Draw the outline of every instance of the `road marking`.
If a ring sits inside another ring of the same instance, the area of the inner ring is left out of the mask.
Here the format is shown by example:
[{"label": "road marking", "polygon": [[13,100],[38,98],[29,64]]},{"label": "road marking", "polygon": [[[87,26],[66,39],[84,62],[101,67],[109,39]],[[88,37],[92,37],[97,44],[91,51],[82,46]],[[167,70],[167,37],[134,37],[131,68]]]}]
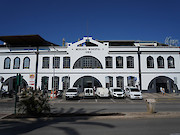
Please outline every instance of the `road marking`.
[{"label": "road marking", "polygon": [[110,100],[114,102],[115,103],[117,102],[115,101],[114,101],[111,97]]},{"label": "road marking", "polygon": [[59,102],[62,102],[63,100],[64,99],[60,99]]},{"label": "road marking", "polygon": [[80,103],[80,100],[78,100],[78,103]]},{"label": "road marking", "polygon": [[96,104],[97,103],[97,99],[95,99]]},{"label": "road marking", "polygon": [[126,99],[126,100],[132,103],[134,103],[131,99],[127,98]]}]

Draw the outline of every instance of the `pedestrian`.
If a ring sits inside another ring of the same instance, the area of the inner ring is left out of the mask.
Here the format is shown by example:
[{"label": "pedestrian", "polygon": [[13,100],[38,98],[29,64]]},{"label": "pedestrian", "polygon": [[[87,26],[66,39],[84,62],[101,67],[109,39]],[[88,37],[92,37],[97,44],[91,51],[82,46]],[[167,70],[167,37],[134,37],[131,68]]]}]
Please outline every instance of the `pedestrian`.
[{"label": "pedestrian", "polygon": [[161,94],[163,95],[164,92],[162,87],[160,87]]},{"label": "pedestrian", "polygon": [[163,87],[162,91],[163,89],[163,96],[165,96],[165,89]]}]

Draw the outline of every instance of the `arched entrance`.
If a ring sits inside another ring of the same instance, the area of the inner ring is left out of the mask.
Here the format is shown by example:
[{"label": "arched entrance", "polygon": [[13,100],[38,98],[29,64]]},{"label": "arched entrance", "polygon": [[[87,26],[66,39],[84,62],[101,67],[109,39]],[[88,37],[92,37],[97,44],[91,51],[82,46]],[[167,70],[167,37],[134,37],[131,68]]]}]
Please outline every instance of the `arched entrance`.
[{"label": "arched entrance", "polygon": [[[7,85],[8,86],[8,90],[11,94],[12,93],[15,91],[17,84],[16,86],[17,81],[16,76],[12,76],[14,77],[11,77],[4,81],[3,85]],[[23,79],[22,81],[21,88],[26,88],[28,86],[27,82]]]},{"label": "arched entrance", "polygon": [[79,87],[81,90],[82,92],[84,89],[85,88],[90,88],[97,87],[95,88],[99,87],[103,87],[102,86],[99,80],[94,77],[90,76],[84,76],[80,78],[74,83],[73,87]]},{"label": "arched entrance", "polygon": [[177,86],[171,78],[164,76],[160,76],[155,78],[149,83],[148,90],[149,92],[154,93],[154,92],[156,93],[160,92],[160,87],[164,88],[166,93],[168,93],[177,92],[178,88]]}]

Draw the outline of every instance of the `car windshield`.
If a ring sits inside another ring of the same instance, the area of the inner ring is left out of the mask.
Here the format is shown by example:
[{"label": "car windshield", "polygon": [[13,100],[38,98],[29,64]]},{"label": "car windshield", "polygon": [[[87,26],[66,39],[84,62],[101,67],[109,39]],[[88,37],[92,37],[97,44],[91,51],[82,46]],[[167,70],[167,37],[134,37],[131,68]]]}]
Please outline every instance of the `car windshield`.
[{"label": "car windshield", "polygon": [[90,90],[88,89],[87,88],[86,93],[90,93]]},{"label": "car windshield", "polygon": [[86,91],[84,92],[88,93],[92,93],[92,90],[90,89],[86,89]]},{"label": "car windshield", "polygon": [[122,92],[122,90],[120,89],[114,89],[114,92]]},{"label": "car windshield", "polygon": [[140,92],[140,90],[138,89],[135,88],[131,89],[131,92]]},{"label": "car windshield", "polygon": [[75,89],[68,89],[67,93],[68,92],[77,92],[77,90]]}]

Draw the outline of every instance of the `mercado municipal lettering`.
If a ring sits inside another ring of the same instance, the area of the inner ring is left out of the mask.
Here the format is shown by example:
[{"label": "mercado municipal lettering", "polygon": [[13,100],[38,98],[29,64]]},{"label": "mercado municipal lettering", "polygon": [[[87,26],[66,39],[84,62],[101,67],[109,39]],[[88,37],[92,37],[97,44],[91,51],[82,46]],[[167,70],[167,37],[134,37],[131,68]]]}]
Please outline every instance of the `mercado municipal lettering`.
[{"label": "mercado municipal lettering", "polygon": [[155,41],[118,40],[104,41],[95,40],[91,37],[84,37],[79,41],[72,43],[65,43],[61,46],[52,43],[45,40],[38,35],[26,35],[22,36],[0,36],[0,40],[4,42],[4,44],[0,46],[0,71],[1,85],[11,91],[15,90],[16,80],[16,74],[19,73],[23,76],[22,87],[24,88],[31,87],[43,90],[65,90],[71,87],[78,87],[82,90],[88,87],[120,87],[123,89],[127,86],[137,87],[144,92],[159,92],[161,87],[163,87],[167,93],[179,92],[180,84],[180,48],[176,46],[171,46],[166,44],[162,44]]}]

